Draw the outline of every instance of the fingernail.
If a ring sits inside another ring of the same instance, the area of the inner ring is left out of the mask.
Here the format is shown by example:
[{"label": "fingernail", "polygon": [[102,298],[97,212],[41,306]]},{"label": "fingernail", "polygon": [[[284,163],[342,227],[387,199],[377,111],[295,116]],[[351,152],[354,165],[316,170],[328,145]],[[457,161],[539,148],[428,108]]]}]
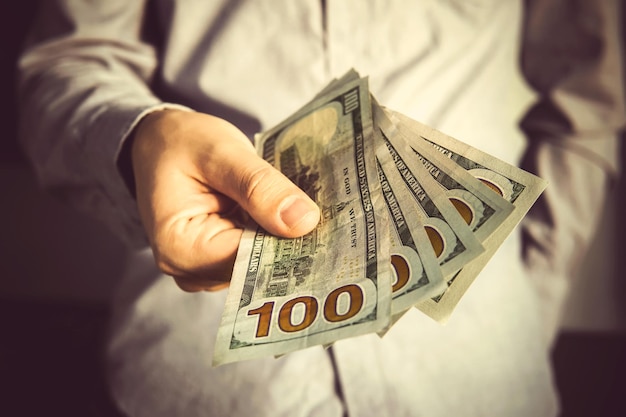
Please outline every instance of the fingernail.
[{"label": "fingernail", "polygon": [[313,205],[308,201],[300,197],[295,197],[291,196],[283,203],[283,207],[280,212],[281,220],[292,230],[305,220],[312,220],[312,215],[318,216],[318,212],[317,207]]}]

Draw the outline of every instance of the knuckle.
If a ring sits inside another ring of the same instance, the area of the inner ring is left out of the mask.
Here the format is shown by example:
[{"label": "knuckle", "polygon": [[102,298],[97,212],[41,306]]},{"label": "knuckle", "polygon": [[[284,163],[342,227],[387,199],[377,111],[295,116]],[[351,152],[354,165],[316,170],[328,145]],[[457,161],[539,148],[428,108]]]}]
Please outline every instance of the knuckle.
[{"label": "knuckle", "polygon": [[171,230],[166,233],[158,233],[155,235],[155,239],[152,245],[153,254],[156,265],[164,274],[172,276],[179,275],[181,270],[178,264],[185,258],[183,258],[185,251],[180,251],[176,242],[181,241],[171,234]]},{"label": "knuckle", "polygon": [[156,265],[160,271],[167,275],[173,276],[177,273],[177,269],[173,267],[172,263],[169,260],[169,258],[158,252],[154,252],[154,256]]},{"label": "knuckle", "polygon": [[252,200],[261,197],[267,197],[268,192],[275,191],[280,183],[280,178],[277,171],[269,165],[263,165],[252,170],[249,170],[245,172],[241,179],[240,186],[240,190],[247,200]]},{"label": "knuckle", "polygon": [[183,291],[192,293],[201,291],[203,289],[191,281],[190,283],[185,277],[183,277],[173,276],[174,280],[177,286]]}]

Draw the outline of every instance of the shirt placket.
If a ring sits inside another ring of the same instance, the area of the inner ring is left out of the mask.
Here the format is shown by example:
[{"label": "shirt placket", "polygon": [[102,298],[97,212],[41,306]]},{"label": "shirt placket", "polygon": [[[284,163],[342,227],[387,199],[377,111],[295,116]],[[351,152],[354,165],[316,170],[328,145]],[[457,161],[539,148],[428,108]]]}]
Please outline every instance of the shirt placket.
[{"label": "shirt placket", "polygon": [[[377,336],[369,336],[339,341],[332,346],[329,351],[335,368],[338,394],[342,397],[346,408],[346,416],[387,416],[389,410],[386,392],[389,381],[386,381],[378,360],[375,343],[371,338]],[[367,34],[376,35],[363,27],[371,20],[366,18],[367,2],[320,0],[322,11],[322,25],[324,36],[325,65],[328,77],[341,77],[345,71],[357,65],[355,59],[359,53],[362,42],[369,42]],[[365,14],[360,18],[355,18],[354,14]]]}]

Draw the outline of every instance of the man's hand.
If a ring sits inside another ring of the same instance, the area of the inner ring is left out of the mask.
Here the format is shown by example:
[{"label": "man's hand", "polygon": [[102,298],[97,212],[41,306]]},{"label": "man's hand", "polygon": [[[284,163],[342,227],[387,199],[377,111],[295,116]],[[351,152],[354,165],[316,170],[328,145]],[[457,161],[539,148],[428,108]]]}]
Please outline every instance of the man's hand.
[{"label": "man's hand", "polygon": [[131,151],[139,212],[158,265],[163,272],[174,277],[179,287],[186,291],[217,290],[228,286],[242,230],[243,217],[247,213],[270,233],[285,237],[298,237],[311,231],[319,222],[319,209],[307,195],[282,174],[258,156],[246,136],[233,125],[221,119],[204,114],[174,110],[154,112],[144,118],[135,131]]}]

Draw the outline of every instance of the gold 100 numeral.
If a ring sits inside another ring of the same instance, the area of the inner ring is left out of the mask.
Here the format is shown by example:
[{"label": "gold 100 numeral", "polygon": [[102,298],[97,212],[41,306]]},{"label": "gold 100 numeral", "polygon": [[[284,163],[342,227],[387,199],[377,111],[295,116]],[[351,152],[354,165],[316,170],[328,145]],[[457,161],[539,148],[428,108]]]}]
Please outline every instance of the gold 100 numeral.
[{"label": "gold 100 numeral", "polygon": [[[364,301],[364,295],[361,287],[355,284],[350,284],[338,288],[329,293],[324,302],[323,313],[324,317],[328,322],[335,323],[347,320],[355,316],[362,308]],[[313,324],[318,315],[319,305],[317,298],[310,296],[299,296],[284,303],[280,309],[278,316],[278,326],[283,332],[290,333],[306,329]],[[256,333],[257,338],[265,337],[269,335],[274,305],[274,301],[268,301],[258,308],[248,311],[247,316],[259,315],[257,326]],[[348,310],[342,314],[337,311],[339,296],[345,293],[349,298],[350,301]],[[292,314],[294,307],[301,303],[304,307],[304,313],[303,318],[298,322],[294,324]]]}]

